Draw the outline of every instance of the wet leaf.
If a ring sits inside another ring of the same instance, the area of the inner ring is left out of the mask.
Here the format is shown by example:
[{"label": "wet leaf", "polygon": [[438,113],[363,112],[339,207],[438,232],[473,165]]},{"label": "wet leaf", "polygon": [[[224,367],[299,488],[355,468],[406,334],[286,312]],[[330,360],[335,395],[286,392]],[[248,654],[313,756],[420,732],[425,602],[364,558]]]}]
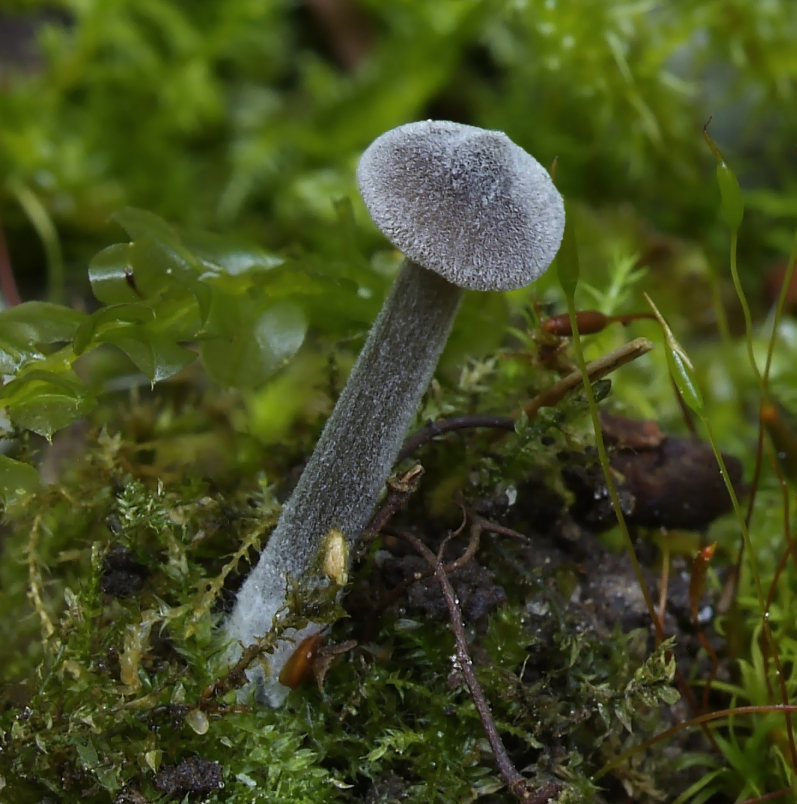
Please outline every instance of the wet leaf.
[{"label": "wet leaf", "polygon": [[0,500],[6,506],[14,503],[33,491],[41,482],[38,472],[33,466],[10,458],[5,455],[0,454]]},{"label": "wet leaf", "polygon": [[717,175],[721,198],[721,208],[722,216],[729,228],[733,230],[738,229],[742,222],[744,209],[742,196],[738,180],[735,174],[728,165],[723,162],[717,165]]},{"label": "wet leaf", "polygon": [[132,207],[128,207],[115,211],[110,218],[122,227],[133,241],[143,238],[148,238],[177,249],[182,248],[180,237],[172,226],[159,216],[149,211]]},{"label": "wet leaf", "polygon": [[182,233],[182,241],[204,268],[211,271],[225,273],[235,276],[253,271],[268,271],[283,264],[283,258],[260,247],[243,241],[239,238],[203,232]]},{"label": "wet leaf", "polygon": [[78,756],[81,762],[86,769],[92,770],[99,766],[100,762],[98,754],[92,742],[88,741],[83,742],[81,741],[76,741],[75,746]]},{"label": "wet leaf", "polygon": [[178,283],[189,292],[196,302],[199,310],[200,324],[204,325],[209,317],[212,297],[212,291],[210,286],[198,279],[187,276],[181,276]]},{"label": "wet leaf", "polygon": [[93,291],[99,300],[109,304],[132,302],[157,296],[182,279],[188,281],[197,278],[201,265],[184,245],[176,230],[158,216],[146,211],[132,208],[124,208],[111,217],[127,231],[133,242],[115,245],[105,249],[92,260],[88,271]]},{"label": "wet leaf", "polygon": [[[289,262],[266,273],[262,273],[255,277],[255,287],[265,293],[272,304],[280,301],[301,300],[302,308],[312,323],[329,328],[336,321],[343,331],[355,321],[359,325],[370,325],[378,312],[383,293],[366,291],[353,280],[342,277],[330,277],[308,269],[295,262]],[[481,307],[488,303],[484,300]]]},{"label": "wet leaf", "polygon": [[43,355],[30,339],[28,330],[24,325],[14,322],[0,322],[0,374],[14,374],[27,363],[42,359]]},{"label": "wet leaf", "polygon": [[102,308],[91,315],[78,328],[73,341],[73,349],[78,356],[83,353],[94,337],[97,331],[102,325],[110,323],[115,324],[119,322],[136,323],[143,323],[155,319],[155,313],[151,308],[144,305],[131,303],[113,305]]},{"label": "wet leaf", "polygon": [[6,309],[0,312],[0,325],[11,322],[23,328],[29,335],[31,342],[40,343],[52,343],[71,340],[77,328],[85,318],[85,314],[57,304],[38,301],[30,301]]},{"label": "wet leaf", "polygon": [[28,429],[46,438],[50,439],[54,433],[82,418],[96,406],[96,400],[91,397],[76,398],[62,393],[55,387],[43,385],[31,393],[25,401],[12,404],[8,409],[9,417],[16,426]]},{"label": "wet leaf", "polygon": [[142,299],[144,295],[137,289],[130,260],[131,243],[113,245],[101,251],[90,261],[88,274],[93,293],[98,300],[106,304],[112,304],[131,303]]},{"label": "wet leaf", "polygon": [[197,271],[193,268],[190,255],[184,250],[148,237],[142,237],[130,243],[129,259],[135,286],[145,299],[159,295],[180,281],[189,282],[197,277]]},{"label": "wet leaf", "polygon": [[72,340],[72,336],[85,316],[83,314],[58,305],[41,302],[27,302],[0,312],[0,373],[12,374],[28,363],[42,359],[43,355],[37,347],[38,344]]},{"label": "wet leaf", "polygon": [[631,702],[623,699],[622,699],[614,705],[614,713],[616,717],[629,733],[633,733]]},{"label": "wet leaf", "polygon": [[[203,323],[200,318],[198,304],[192,295],[186,296],[179,290],[174,293],[168,293],[150,304],[155,316],[154,321],[145,324],[146,328],[155,333],[167,335],[175,342],[183,342],[194,340],[200,331]],[[212,287],[201,284],[202,288],[207,291],[207,305],[209,310]]]},{"label": "wet leaf", "polygon": [[249,298],[237,298],[229,294],[215,290],[208,325],[208,333],[202,344],[202,358],[209,376],[221,385],[236,387],[251,387],[259,385],[280,368],[296,353],[303,342],[307,327],[305,316],[298,307],[290,303],[281,303],[262,310]]},{"label": "wet leaf", "polygon": [[664,318],[648,295],[643,293],[644,297],[651,308],[662,329],[664,336],[665,353],[669,370],[673,380],[685,403],[699,416],[703,418],[705,414],[705,409],[702,394],[699,388],[694,368],[686,352],[678,341]]},{"label": "wet leaf", "polygon": [[273,300],[298,296],[328,295],[343,291],[349,294],[356,293],[356,285],[351,281],[328,277],[305,269],[295,262],[288,262],[269,272],[258,276],[255,281],[257,287],[262,288],[269,296]]},{"label": "wet leaf", "polygon": [[167,379],[184,368],[196,359],[196,353],[177,344],[167,336],[154,333],[141,326],[128,325],[108,330],[98,336],[101,341],[114,345],[124,351],[140,371],[153,383]]},{"label": "wet leaf", "polygon": [[665,339],[665,352],[670,373],[677,388],[687,405],[697,414],[701,417],[705,415],[705,409],[702,394],[697,384],[693,365],[681,348],[676,348],[669,339]]},{"label": "wet leaf", "polygon": [[61,374],[45,371],[31,370],[24,372],[21,376],[4,387],[0,396],[6,403],[9,417],[16,426],[28,429],[49,439],[53,433],[81,418],[96,406],[96,399],[71,371]]}]

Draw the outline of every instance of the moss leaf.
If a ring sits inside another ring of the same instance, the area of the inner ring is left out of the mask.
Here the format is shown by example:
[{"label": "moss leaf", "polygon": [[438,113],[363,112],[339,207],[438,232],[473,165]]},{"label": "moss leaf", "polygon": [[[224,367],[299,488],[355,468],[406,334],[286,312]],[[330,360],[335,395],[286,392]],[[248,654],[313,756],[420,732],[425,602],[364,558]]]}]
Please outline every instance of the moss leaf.
[{"label": "moss leaf", "polygon": [[10,458],[0,453],[0,499],[7,507],[22,498],[34,490],[40,483],[39,474],[33,466]]},{"label": "moss leaf", "polygon": [[196,353],[179,345],[166,336],[153,333],[140,326],[127,325],[111,329],[98,336],[102,341],[112,344],[124,351],[142,373],[152,382],[158,382],[172,376],[190,364],[196,357]]},{"label": "moss leaf", "polygon": [[2,391],[2,399],[6,401],[9,417],[16,426],[28,429],[49,439],[53,433],[81,418],[96,406],[95,396],[78,379],[71,371],[58,373],[39,370],[31,370],[23,373],[15,380],[4,387]]},{"label": "moss leaf", "polygon": [[76,354],[82,354],[94,338],[97,331],[103,324],[123,322],[134,323],[143,323],[155,319],[155,313],[151,308],[141,304],[117,304],[102,308],[91,315],[78,327],[73,340],[73,348]]},{"label": "moss leaf", "polygon": [[298,350],[303,342],[307,328],[306,318],[297,306],[289,302],[273,305],[263,310],[248,297],[237,297],[218,291],[214,294],[207,339],[202,342],[202,358],[208,373],[213,380],[224,386],[253,387],[261,384],[288,361]]}]

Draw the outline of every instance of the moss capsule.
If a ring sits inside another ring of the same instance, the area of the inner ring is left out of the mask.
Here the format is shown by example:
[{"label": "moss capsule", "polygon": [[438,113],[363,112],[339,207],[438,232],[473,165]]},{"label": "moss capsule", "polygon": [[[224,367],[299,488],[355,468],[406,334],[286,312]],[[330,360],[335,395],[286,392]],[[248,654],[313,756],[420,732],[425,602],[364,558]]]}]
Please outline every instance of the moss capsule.
[{"label": "moss capsule", "polygon": [[310,677],[313,671],[313,662],[319,649],[323,643],[323,636],[319,631],[303,639],[283,667],[279,675],[279,683],[291,689],[296,689]]},{"label": "moss capsule", "polygon": [[[596,333],[601,331],[613,320],[598,311],[590,310],[584,310],[576,313],[576,317],[579,333],[583,335]],[[567,313],[549,318],[541,324],[541,328],[544,332],[561,337],[571,337],[573,333],[570,317]]]}]

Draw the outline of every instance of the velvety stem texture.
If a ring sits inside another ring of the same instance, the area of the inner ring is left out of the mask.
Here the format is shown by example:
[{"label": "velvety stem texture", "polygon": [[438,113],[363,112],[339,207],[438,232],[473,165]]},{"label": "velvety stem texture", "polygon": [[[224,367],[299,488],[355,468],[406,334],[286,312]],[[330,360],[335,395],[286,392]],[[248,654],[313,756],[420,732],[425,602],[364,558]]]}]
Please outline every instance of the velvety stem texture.
[{"label": "velvety stem texture", "polygon": [[[256,566],[239,591],[236,606],[226,624],[228,636],[235,641],[232,658],[271,629],[275,615],[285,602],[289,578],[304,591],[330,582],[320,570],[320,552],[331,529],[341,530],[352,553],[370,518],[446,342],[464,291],[435,273],[411,261],[405,260],[313,453]],[[249,678],[258,684],[258,695],[276,706],[288,691],[276,679],[297,642],[322,626],[314,623],[281,643],[269,658],[271,674],[267,681],[258,666],[249,671]]]}]

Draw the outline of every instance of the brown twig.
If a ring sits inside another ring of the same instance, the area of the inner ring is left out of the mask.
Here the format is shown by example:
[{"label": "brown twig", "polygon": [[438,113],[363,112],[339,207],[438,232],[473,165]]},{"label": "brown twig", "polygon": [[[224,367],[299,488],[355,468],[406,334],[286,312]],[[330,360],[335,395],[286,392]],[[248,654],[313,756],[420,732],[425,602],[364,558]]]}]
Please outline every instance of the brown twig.
[{"label": "brown twig", "polygon": [[[527,544],[532,544],[532,540],[516,531],[490,521],[482,517],[470,509],[461,506],[463,511],[463,521],[459,528],[446,538],[446,544],[451,538],[460,534],[468,519],[483,532],[488,532],[514,539]],[[386,597],[381,600],[373,613],[373,618],[377,617],[396,602],[409,587],[433,575],[433,568],[425,571],[419,571],[402,581],[389,592]],[[457,559],[444,565],[445,573],[450,574],[465,566],[475,554],[479,544],[479,539],[472,536],[466,551]],[[401,531],[395,531],[395,534],[401,537]]]},{"label": "brown twig", "polygon": [[[554,782],[534,790],[528,780],[520,774],[509,756],[495,723],[489,704],[474,671],[472,660],[468,652],[466,632],[456,597],[442,562],[443,553],[450,536],[442,544],[436,556],[424,543],[408,532],[402,532],[402,538],[411,544],[428,563],[440,585],[449,611],[451,627],[455,638],[457,663],[470,692],[495,758],[498,769],[508,788],[517,799],[525,804],[545,804],[560,791],[561,786]],[[480,534],[480,526],[474,525],[471,533]]]},{"label": "brown twig", "polygon": [[[650,351],[654,345],[650,340],[641,337],[628,342],[617,349],[587,364],[586,371],[590,383],[596,382],[622,366],[636,359]],[[529,419],[533,418],[542,407],[552,407],[560,401],[571,391],[583,385],[583,378],[580,370],[575,370],[561,379],[553,386],[535,397],[519,410],[513,413],[513,418],[517,418],[523,411]]]},{"label": "brown twig", "polygon": [[774,792],[748,799],[739,804],[760,804],[764,802],[775,800],[783,797],[793,792],[793,787],[788,787]]},{"label": "brown twig", "polygon": [[509,416],[489,415],[471,415],[458,417],[446,418],[428,422],[424,427],[412,434],[404,443],[397,460],[402,460],[410,455],[427,442],[446,433],[464,429],[483,428],[489,428],[506,430],[512,432],[515,428],[515,419]]},{"label": "brown twig", "polygon": [[[464,553],[457,559],[444,565],[445,573],[450,574],[465,566],[473,557],[478,549],[479,541],[478,535],[474,538],[473,533],[488,532],[514,539],[527,544],[533,544],[531,539],[516,531],[488,520],[482,517],[474,511],[461,505],[463,516],[462,524],[451,534],[446,538],[446,543],[452,538],[460,534],[468,520],[480,530],[472,529],[472,536]],[[419,571],[402,581],[390,591],[386,597],[380,601],[374,612],[374,617],[378,617],[381,613],[394,604],[409,587],[433,575],[435,571],[431,568],[423,572]],[[397,536],[402,537],[401,531],[394,531]]]},{"label": "brown twig", "polygon": [[[488,532],[514,539],[527,544],[533,544],[531,539],[518,532],[506,527],[495,523],[482,517],[474,511],[459,503],[463,513],[463,523],[451,534],[446,538],[446,544],[451,538],[459,535],[469,520],[483,532]],[[402,581],[389,592],[378,604],[372,614],[371,621],[375,619],[396,602],[409,587],[433,575],[435,571],[431,568],[425,571],[419,571]],[[465,551],[460,557],[444,566],[446,573],[450,574],[465,566],[474,556],[479,545],[478,530],[472,530],[471,538]],[[402,537],[401,532],[390,529],[395,535]],[[472,536],[475,531],[478,537]]]},{"label": "brown twig", "polygon": [[[375,620],[383,612],[393,605],[410,586],[434,575],[432,568],[427,570],[415,572],[411,577],[406,578],[390,591],[378,604],[372,614],[371,620]],[[465,551],[458,559],[445,565],[445,571],[449,574],[461,569],[470,561],[477,551],[479,544],[478,534],[474,539],[473,533]],[[463,524],[447,538],[446,541],[460,533],[466,523],[466,519],[463,518]],[[399,531],[394,532],[400,538],[404,535]]]},{"label": "brown twig", "polygon": [[[570,392],[584,384],[580,371],[576,370],[558,381],[554,386],[539,394],[522,407],[509,416],[489,415],[477,415],[446,418],[427,423],[424,427],[412,434],[405,442],[398,456],[398,461],[408,457],[427,442],[445,433],[464,429],[487,428],[510,431],[514,431],[517,418],[524,413],[529,420],[533,419],[541,408],[554,406]],[[625,364],[632,361],[645,354],[653,348],[653,343],[645,338],[637,338],[608,354],[588,364],[587,372],[590,382],[595,382]]]},{"label": "brown twig", "polygon": [[508,537],[529,545],[534,543],[532,539],[516,531],[488,520],[473,511],[469,510],[468,515],[475,526],[476,524],[484,531]]},{"label": "brown twig", "polygon": [[372,541],[386,526],[392,517],[406,506],[410,498],[417,490],[424,471],[422,465],[416,465],[409,470],[396,478],[390,478],[387,482],[387,493],[386,500],[372,518],[362,537],[364,544]]},{"label": "brown twig", "polygon": [[199,703],[200,709],[212,699],[224,695],[229,691],[241,687],[247,680],[245,672],[251,663],[266,649],[262,643],[263,639],[244,648],[240,658],[229,670],[206,687],[200,696]]}]

